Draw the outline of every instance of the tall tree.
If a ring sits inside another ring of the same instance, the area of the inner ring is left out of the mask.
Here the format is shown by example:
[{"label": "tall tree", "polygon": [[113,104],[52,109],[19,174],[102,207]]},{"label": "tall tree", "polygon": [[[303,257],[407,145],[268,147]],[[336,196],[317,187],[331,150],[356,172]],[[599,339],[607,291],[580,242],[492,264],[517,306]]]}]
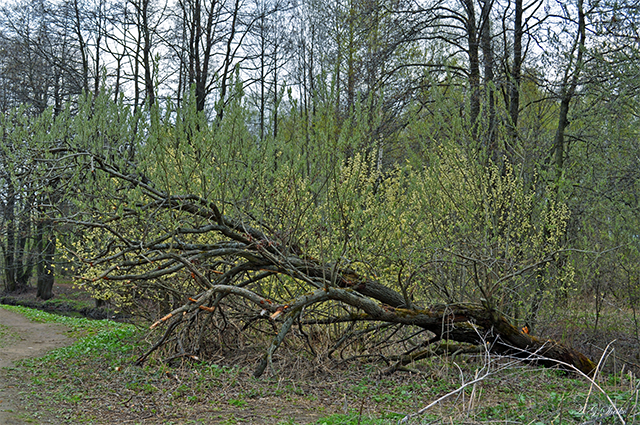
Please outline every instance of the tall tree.
[{"label": "tall tree", "polygon": [[291,6],[287,3],[279,1],[261,1],[255,2],[255,20],[250,30],[245,49],[247,50],[247,60],[243,65],[242,70],[255,77],[247,81],[247,88],[253,92],[251,97],[254,101],[257,109],[260,140],[264,140],[270,133],[272,137],[276,137],[278,132],[278,111],[285,79],[288,74],[287,65],[291,64],[291,58],[293,42],[287,20],[287,16],[291,11]]},{"label": "tall tree", "polygon": [[584,65],[584,58],[586,42],[586,23],[585,14],[583,6],[583,0],[577,0],[576,4],[577,22],[577,28],[568,55],[569,59],[560,82],[560,91],[559,96],[560,104],[557,128],[554,143],[554,161],[556,185],[559,185],[563,174],[565,170],[565,135],[569,122],[568,118],[570,105],[574,98]]},{"label": "tall tree", "polygon": [[19,153],[24,142],[23,136],[28,136],[29,128],[26,122],[28,118],[20,116],[25,110],[19,110],[15,112],[3,114],[0,118],[0,131],[2,135],[2,144],[0,152],[0,183],[2,188],[0,198],[1,242],[5,292],[20,292],[25,290],[32,274],[37,254],[33,254],[33,222],[36,197],[34,182],[30,179],[31,171],[29,165]]}]

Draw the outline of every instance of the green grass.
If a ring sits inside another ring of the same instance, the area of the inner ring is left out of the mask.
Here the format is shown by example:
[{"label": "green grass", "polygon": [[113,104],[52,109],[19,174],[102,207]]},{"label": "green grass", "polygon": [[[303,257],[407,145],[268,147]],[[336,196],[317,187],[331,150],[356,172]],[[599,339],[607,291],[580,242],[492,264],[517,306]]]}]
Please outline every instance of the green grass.
[{"label": "green grass", "polygon": [[74,293],[70,294],[63,294],[57,295],[53,298],[44,302],[44,306],[54,309],[67,309],[75,311],[79,311],[86,308],[90,309],[95,307],[95,302],[91,300],[79,299],[83,294],[79,293]]},{"label": "green grass", "polygon": [[246,400],[238,399],[230,399],[229,402],[229,404],[236,407],[241,408],[245,407],[248,403]]},{"label": "green grass", "polygon": [[[20,307],[10,307],[33,320],[67,325],[78,339],[72,346],[52,351],[43,358],[24,360],[14,367],[12,375],[21,377],[16,383],[35,418],[41,416],[54,417],[59,424],[116,423],[126,418],[143,423],[251,423],[251,417],[271,417],[271,423],[292,424],[394,424],[405,415],[416,411],[473,378],[475,370],[483,366],[480,358],[456,358],[456,364],[444,357],[427,359],[413,366],[420,374],[398,374],[381,378],[375,370],[355,366],[313,379],[298,380],[275,377],[257,380],[252,377],[254,361],[221,364],[189,360],[172,366],[153,356],[142,366],[134,366],[135,360],[147,346],[142,339],[146,331],[127,324],[59,316]],[[435,406],[411,423],[440,423],[445,417],[448,424],[505,422],[527,424],[580,424],[602,416],[611,411],[609,402],[585,380],[552,370],[525,366],[518,366],[487,378],[472,391],[471,387]],[[629,423],[639,422],[637,398],[640,382],[634,375],[619,374],[601,377],[599,381],[618,408],[626,412]],[[613,417],[607,417],[605,423],[616,423]],[[150,417],[158,418],[157,422],[147,422]]]},{"label": "green grass", "polygon": [[316,424],[321,425],[356,425],[360,424],[365,425],[394,424],[398,422],[404,415],[394,413],[383,415],[377,418],[374,418],[353,413],[354,414],[335,414],[324,417],[317,421]]},{"label": "green grass", "polygon": [[22,314],[30,320],[37,322],[61,324],[70,328],[69,336],[79,339],[75,343],[67,347],[60,348],[52,351],[42,358],[23,360],[22,365],[26,367],[37,367],[53,361],[60,361],[72,358],[96,355],[102,356],[106,360],[112,360],[116,366],[122,361],[120,356],[134,349],[134,342],[129,340],[138,332],[133,325],[106,320],[92,320],[84,318],[62,316],[20,306],[3,306],[2,308]]},{"label": "green grass", "polygon": [[122,329],[134,329],[133,325],[106,320],[96,320],[66,316],[48,313],[43,311],[20,306],[3,305],[0,307],[10,311],[20,313],[30,320],[43,323],[56,323],[64,325],[76,331],[83,332],[96,333],[103,330]]},{"label": "green grass", "polygon": [[[62,314],[74,315],[78,317],[82,317],[81,311],[95,309],[95,301],[88,296],[86,292],[85,292],[79,290],[74,292],[69,291],[65,292],[56,293],[54,297],[48,300],[32,299],[23,299],[19,297],[14,298],[14,302],[19,306],[24,306],[60,312],[65,312]],[[63,283],[71,283],[66,281]]]},{"label": "green grass", "polygon": [[[114,369],[126,361],[133,351],[139,331],[132,325],[105,320],[95,320],[57,315],[20,306],[2,306],[2,308],[19,313],[31,320],[37,322],[62,324],[70,329],[69,335],[77,339],[72,345],[54,350],[39,358],[22,360],[15,366],[9,369],[9,375],[29,378],[15,382],[16,386],[20,386],[24,400],[29,405],[39,407],[32,410],[35,418],[45,413],[42,409],[50,411],[60,405],[76,405],[87,398],[82,386],[77,384],[83,379],[84,370],[72,366],[81,359],[100,359]],[[64,410],[53,411],[54,416],[64,419]]]}]

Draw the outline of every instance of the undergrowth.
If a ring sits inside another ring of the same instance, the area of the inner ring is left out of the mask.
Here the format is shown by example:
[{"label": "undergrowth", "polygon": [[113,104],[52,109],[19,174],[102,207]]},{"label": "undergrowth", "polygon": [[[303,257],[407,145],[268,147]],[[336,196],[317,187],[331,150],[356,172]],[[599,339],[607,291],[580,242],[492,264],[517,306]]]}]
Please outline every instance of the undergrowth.
[{"label": "undergrowth", "polygon": [[[392,424],[476,378],[480,370],[488,368],[500,369],[508,359],[468,356],[427,358],[413,365],[405,372],[383,377],[376,365],[366,364],[337,365],[325,362],[290,363],[294,357],[284,349],[274,361],[282,373],[256,381],[251,374],[259,353],[243,352],[233,358],[221,356],[213,361],[186,359],[167,363],[155,357],[142,366],[134,366],[145,331],[128,324],[59,316],[20,307],[9,307],[33,320],[60,323],[70,328],[77,341],[71,346],[53,351],[41,358],[21,361],[9,371],[15,385],[20,389],[22,400],[40,423],[75,424],[131,423],[136,424],[243,423],[248,424],[316,424],[323,425]],[[638,396],[640,381],[634,374],[621,371],[616,374],[598,376],[597,381],[607,392],[613,405],[586,380],[557,371],[515,364],[447,398],[408,423],[468,424],[499,423],[538,425],[545,424],[620,424],[618,413],[627,424],[638,423]]]}]

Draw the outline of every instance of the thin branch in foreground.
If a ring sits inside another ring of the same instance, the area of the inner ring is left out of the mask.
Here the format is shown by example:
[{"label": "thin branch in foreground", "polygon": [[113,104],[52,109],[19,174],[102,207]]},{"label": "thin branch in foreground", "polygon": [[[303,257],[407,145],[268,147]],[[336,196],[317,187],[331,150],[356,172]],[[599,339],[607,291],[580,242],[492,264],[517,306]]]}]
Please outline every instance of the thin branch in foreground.
[{"label": "thin branch in foreground", "polygon": [[469,386],[475,386],[476,384],[501,371],[509,368],[519,363],[518,361],[511,361],[492,371],[488,366],[485,371],[481,376],[477,377],[470,381],[462,384],[456,389],[444,395],[418,411],[407,415],[398,421],[398,424],[408,423],[412,419],[425,413],[429,409],[450,397],[459,393]]},{"label": "thin branch in foreground", "polygon": [[527,360],[536,361],[552,362],[565,369],[573,371],[587,380],[592,385],[589,391],[589,395],[591,394],[593,387],[597,388],[606,398],[622,425],[626,425],[627,422],[623,419],[622,415],[616,405],[606,392],[596,381],[600,366],[604,361],[605,358],[609,356],[608,349],[611,344],[610,343],[603,353],[598,363],[598,367],[595,371],[592,376],[582,371],[574,365],[557,359],[553,359],[537,353],[541,352],[539,350],[534,353],[530,353],[524,350],[520,350],[515,347],[511,347],[515,350],[518,350],[529,355],[528,356]]},{"label": "thin branch in foreground", "polygon": [[[525,359],[508,356],[506,357],[515,359],[502,365],[496,369],[491,370],[491,359],[488,355],[485,365],[483,366],[484,372],[481,376],[477,377],[480,373],[476,372],[474,379],[468,382],[464,382],[456,389],[444,395],[418,411],[407,415],[398,421],[398,424],[408,423],[412,419],[423,414],[429,409],[450,397],[459,393],[469,386],[474,386],[478,383],[483,381],[489,377],[509,368],[513,367],[521,362],[529,362],[542,357],[537,353],[543,350],[546,347],[543,345],[535,352],[520,351],[527,355]],[[583,376],[587,376],[585,373],[580,372]],[[572,369],[579,370],[573,366],[572,366]]]}]

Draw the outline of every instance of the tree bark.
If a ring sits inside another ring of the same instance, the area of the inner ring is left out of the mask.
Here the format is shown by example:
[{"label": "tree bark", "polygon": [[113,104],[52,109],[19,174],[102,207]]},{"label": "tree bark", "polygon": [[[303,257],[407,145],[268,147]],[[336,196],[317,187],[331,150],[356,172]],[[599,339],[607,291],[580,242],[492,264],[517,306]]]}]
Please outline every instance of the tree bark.
[{"label": "tree bark", "polygon": [[153,105],[155,102],[155,88],[153,80],[153,59],[151,55],[152,31],[149,20],[149,0],[142,0],[141,9],[142,26],[140,29],[143,39],[143,60],[145,89],[145,98],[149,105]]},{"label": "tree bark", "polygon": [[470,96],[470,124],[472,128],[472,133],[473,137],[477,137],[478,125],[478,120],[480,113],[480,73],[479,50],[479,38],[477,32],[477,28],[474,2],[471,0],[461,0],[466,13],[466,33],[468,43],[467,52],[469,60],[469,72],[468,76]]},{"label": "tree bark", "polygon": [[26,290],[28,282],[32,274],[33,260],[28,250],[27,242],[31,237],[31,209],[34,195],[30,195],[20,200],[15,190],[18,183],[9,174],[5,175],[6,187],[5,202],[2,206],[6,237],[2,249],[4,256],[5,292],[21,292]]},{"label": "tree bark", "polygon": [[[511,78],[509,104],[510,125],[508,127],[511,142],[514,147],[517,137],[517,132],[519,116],[521,75],[522,65],[522,47],[523,27],[522,23],[523,7],[523,0],[515,0],[514,34],[513,43],[513,63],[511,71]],[[507,148],[507,152],[511,151]]]},{"label": "tree bark", "polygon": [[[328,266],[324,268],[314,263],[302,262],[298,269],[310,276],[319,277],[336,275],[335,281],[338,287],[352,290],[366,297],[355,298],[345,297],[343,292],[338,292],[333,297],[331,294],[327,297],[345,302],[364,311],[358,320],[376,320],[421,327],[434,333],[440,339],[477,344],[490,343],[490,350],[496,353],[516,356],[547,367],[574,368],[588,375],[595,371],[595,364],[583,354],[556,341],[541,339],[524,332],[512,324],[501,314],[488,305],[469,303],[459,303],[435,305],[424,309],[413,309],[405,308],[407,302],[400,293],[378,282],[361,277],[355,271],[348,269],[339,270],[337,274]],[[369,298],[377,301],[381,304],[372,304]],[[296,263],[290,260],[290,264]]]},{"label": "tree bark", "polygon": [[12,181],[7,176],[7,186],[6,201],[4,207],[4,217],[6,229],[6,233],[5,244],[3,248],[4,260],[5,290],[8,292],[14,292],[18,289],[15,277],[15,265],[14,261],[15,247],[15,192]]},{"label": "tree bark", "polygon": [[481,345],[488,344],[490,351],[499,354],[512,356],[547,367],[558,367],[565,370],[576,369],[590,376],[595,369],[595,364],[580,352],[555,341],[538,338],[525,333],[513,325],[503,316],[495,311],[478,304],[457,304],[437,305],[424,309],[409,310],[382,305],[379,313],[370,312],[360,318],[364,320],[378,320],[421,327],[434,333],[438,339],[451,340]]},{"label": "tree bark", "polygon": [[239,0],[236,0],[235,3],[232,15],[232,19],[230,33],[227,40],[226,51],[220,81],[221,86],[217,117],[218,123],[222,122],[224,115],[224,107],[227,101],[227,91],[229,84],[231,81],[231,66],[235,56],[235,52],[233,49],[233,43],[237,29],[239,9],[240,5]]},{"label": "tree bark", "polygon": [[583,0],[578,0],[578,32],[572,50],[572,54],[576,51],[575,66],[572,70],[573,63],[573,59],[567,67],[561,88],[560,105],[557,130],[554,142],[556,181],[556,193],[564,170],[565,148],[565,132],[569,124],[568,115],[571,102],[575,94],[583,65],[583,58],[586,40],[586,28],[585,15],[583,9]]},{"label": "tree bark", "polygon": [[52,225],[51,220],[42,220],[38,223],[37,236],[38,249],[40,258],[38,263],[37,272],[37,297],[47,301],[54,296],[52,290],[54,282],[55,270],[53,266],[55,251],[56,239],[54,234],[47,235],[47,231]]},{"label": "tree bark", "polygon": [[481,22],[481,46],[483,57],[484,79],[484,85],[486,108],[486,115],[485,144],[487,151],[487,158],[491,160],[496,164],[499,160],[501,155],[498,149],[496,138],[496,111],[494,95],[494,84],[492,34],[491,21],[491,9],[493,4],[493,0],[484,0],[482,7]]}]

